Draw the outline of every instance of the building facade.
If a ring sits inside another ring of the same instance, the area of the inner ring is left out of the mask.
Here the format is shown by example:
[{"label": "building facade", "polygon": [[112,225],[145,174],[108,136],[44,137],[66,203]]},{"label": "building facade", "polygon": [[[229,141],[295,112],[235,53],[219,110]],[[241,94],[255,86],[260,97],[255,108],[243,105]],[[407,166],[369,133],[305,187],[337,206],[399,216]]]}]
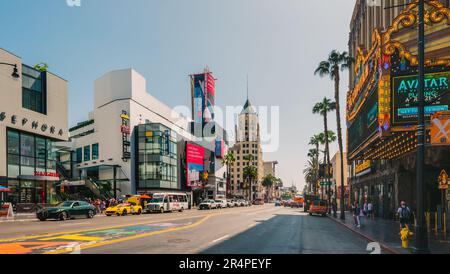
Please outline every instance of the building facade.
[{"label": "building facade", "polygon": [[[0,49],[0,63],[12,64],[13,66],[0,64],[0,88],[2,92],[0,102],[0,185],[8,188],[12,191],[6,194],[5,200],[12,203],[18,212],[35,210],[37,205],[52,204],[58,201],[57,192],[57,184],[60,179],[57,170],[57,156],[55,143],[61,141],[67,141],[68,135],[67,125],[68,121],[68,86],[67,81],[48,71],[40,71],[21,63],[21,58],[3,49]],[[15,64],[17,70],[12,70]],[[12,75],[13,71],[17,74]]]},{"label": "building facade", "polygon": [[[350,176],[350,197],[352,201],[373,201],[376,215],[392,219],[401,200],[406,201],[414,210],[416,198],[415,187],[416,183],[417,109],[417,70],[418,66],[417,43],[418,1],[381,1],[382,6],[368,6],[366,1],[357,1],[350,28],[349,51],[356,60],[350,70],[350,90],[347,95],[347,146]],[[426,45],[425,75],[427,145],[425,162],[426,202],[427,210],[433,211],[440,202],[440,194],[436,181],[441,170],[449,170],[450,164],[448,157],[450,151],[445,143],[432,143],[431,133],[436,123],[430,117],[437,113],[446,113],[449,109],[448,83],[450,74],[450,18],[449,1],[427,1],[425,5],[426,21],[425,27]],[[384,8],[398,6],[392,9]]]},{"label": "building facade", "polygon": [[[264,175],[264,167],[263,163],[260,136],[258,114],[248,99],[247,100],[241,112],[238,116],[238,122],[236,128],[236,142],[230,149],[235,156],[235,162],[231,168],[231,192],[232,196],[244,197],[254,199],[259,198],[263,198],[264,190],[261,182]],[[244,173],[244,168],[249,165],[256,167],[257,173],[257,177],[252,186],[245,187],[247,182]],[[248,155],[251,155],[252,160],[250,162],[246,160]],[[251,190],[249,193],[249,187]]]},{"label": "building facade", "polygon": [[345,199],[346,199],[344,202],[346,206],[346,208],[349,208],[350,204],[349,195],[348,174],[349,170],[348,165],[346,160],[347,158],[347,153],[345,153],[345,151],[343,157],[344,161],[342,164],[341,160],[341,155],[340,151],[336,152],[334,156],[332,157],[331,162],[333,173],[333,183],[332,187],[333,193],[336,185],[337,193],[337,201],[338,207],[336,208],[340,208],[341,202],[341,165],[343,164],[344,178]]}]

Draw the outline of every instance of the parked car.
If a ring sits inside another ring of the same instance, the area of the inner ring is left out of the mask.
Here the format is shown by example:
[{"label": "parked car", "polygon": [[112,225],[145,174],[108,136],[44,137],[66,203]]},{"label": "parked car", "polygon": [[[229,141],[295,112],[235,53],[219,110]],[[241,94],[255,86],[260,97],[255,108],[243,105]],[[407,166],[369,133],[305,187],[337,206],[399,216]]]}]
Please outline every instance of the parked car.
[{"label": "parked car", "polygon": [[235,206],[235,202],[231,200],[226,200],[227,206],[229,208],[231,208]]},{"label": "parked car", "polygon": [[309,209],[309,211],[308,211],[310,216],[314,214],[317,214],[322,216],[326,216],[328,210],[328,206],[327,201],[323,200],[313,200],[315,201],[311,201]]},{"label": "parked car", "polygon": [[241,206],[239,200],[235,199],[232,199],[231,202],[233,205],[233,207],[237,207]]},{"label": "parked car", "polygon": [[275,205],[276,207],[281,206],[281,201],[277,201],[279,200],[275,201]]},{"label": "parked car", "polygon": [[239,206],[243,207],[248,206],[250,206],[250,202],[246,201],[248,200],[243,199],[239,199],[238,202]]},{"label": "parked car", "polygon": [[292,200],[286,200],[283,204],[284,207],[290,207],[292,203]]},{"label": "parked car", "polygon": [[115,206],[109,207],[106,209],[105,214],[107,216],[115,215],[120,216],[125,216],[129,214],[136,215],[140,215],[142,212],[142,206],[134,204],[135,203],[123,203]]},{"label": "parked car", "polygon": [[36,216],[40,221],[44,221],[48,219],[56,219],[64,221],[64,220],[77,218],[84,217],[89,219],[94,217],[96,213],[96,210],[94,206],[84,201],[66,201],[62,202],[54,207],[43,208],[37,211]]},{"label": "parked car", "polygon": [[227,208],[228,206],[228,204],[226,200],[218,199],[219,200],[215,200],[215,202],[217,206],[217,208],[223,209],[221,208]]},{"label": "parked car", "polygon": [[259,198],[257,200],[256,198],[253,202],[253,205],[264,205],[264,200]]},{"label": "parked car", "polygon": [[206,200],[202,202],[199,206],[199,210],[203,210],[208,209],[208,210],[212,209],[216,209],[218,206],[216,202],[214,201],[216,200]]}]

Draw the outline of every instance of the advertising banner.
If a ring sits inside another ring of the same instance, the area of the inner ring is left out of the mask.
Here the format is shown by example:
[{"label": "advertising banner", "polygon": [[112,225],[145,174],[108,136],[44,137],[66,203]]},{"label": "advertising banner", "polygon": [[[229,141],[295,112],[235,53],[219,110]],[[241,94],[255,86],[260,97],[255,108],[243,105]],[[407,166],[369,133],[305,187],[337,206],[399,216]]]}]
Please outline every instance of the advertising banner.
[{"label": "advertising banner", "polygon": [[222,138],[218,137],[216,140],[215,149],[215,154],[216,158],[223,158],[224,156],[224,140],[223,142]]},{"label": "advertising banner", "polygon": [[187,171],[186,175],[187,179],[187,187],[198,187],[200,180],[200,173],[204,171],[204,165],[205,149],[201,146],[190,144],[186,144],[186,163]]},{"label": "advertising banner", "polygon": [[206,106],[204,115],[205,121],[206,122],[207,122],[211,121],[214,117],[215,94],[215,80],[212,74],[207,72],[206,77]]},{"label": "advertising banner", "polygon": [[[418,101],[418,82],[417,75],[410,75],[408,76],[403,76],[393,77],[392,107],[393,113],[393,125],[407,125],[417,122],[418,109],[417,105]],[[432,113],[449,110],[450,96],[445,93],[450,92],[449,85],[450,72],[448,70],[447,72],[429,73],[425,75],[425,85],[424,90],[426,105],[425,114],[428,121]]]},{"label": "advertising banner", "polygon": [[450,144],[450,111],[444,111],[442,112],[438,112],[431,115],[431,144],[448,145]]},{"label": "advertising banner", "polygon": [[193,103],[194,103],[193,107],[193,111],[194,115],[193,119],[195,123],[203,123],[203,114],[205,106],[205,101],[204,103],[205,95],[205,77],[204,73],[199,75],[194,75],[193,78],[193,88],[194,94]]}]

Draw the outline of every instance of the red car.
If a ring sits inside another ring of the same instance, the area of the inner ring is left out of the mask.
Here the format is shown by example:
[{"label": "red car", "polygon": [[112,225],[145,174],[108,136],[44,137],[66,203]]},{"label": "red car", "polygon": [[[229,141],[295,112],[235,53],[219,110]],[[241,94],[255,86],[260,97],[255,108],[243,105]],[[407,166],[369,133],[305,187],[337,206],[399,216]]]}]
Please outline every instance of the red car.
[{"label": "red car", "polygon": [[310,216],[313,214],[317,214],[325,217],[328,211],[328,206],[327,201],[321,200],[314,200],[313,202],[312,200],[308,211]]}]

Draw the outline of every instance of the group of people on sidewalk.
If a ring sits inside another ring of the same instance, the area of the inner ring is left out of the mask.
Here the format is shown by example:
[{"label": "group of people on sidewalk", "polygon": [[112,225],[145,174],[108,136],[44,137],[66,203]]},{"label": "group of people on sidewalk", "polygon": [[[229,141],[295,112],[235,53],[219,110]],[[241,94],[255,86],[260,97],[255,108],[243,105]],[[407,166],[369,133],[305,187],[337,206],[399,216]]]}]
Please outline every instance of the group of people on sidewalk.
[{"label": "group of people on sidewalk", "polygon": [[363,218],[366,217],[373,220],[375,215],[374,212],[374,207],[372,202],[370,201],[369,201],[364,203],[362,207],[360,206],[358,202],[355,202],[352,206],[352,210],[354,221],[354,226],[359,227],[357,228],[361,227]]},{"label": "group of people on sidewalk", "polygon": [[[352,212],[354,220],[354,226],[358,228],[362,227],[363,219],[367,217],[369,219],[374,220],[375,216],[374,208],[373,204],[370,200],[364,203],[361,207],[357,201],[352,206]],[[400,206],[397,210],[397,215],[399,219],[400,231],[405,227],[409,229],[409,225],[412,215],[412,213],[409,207],[407,207],[405,202],[401,200]]]}]

